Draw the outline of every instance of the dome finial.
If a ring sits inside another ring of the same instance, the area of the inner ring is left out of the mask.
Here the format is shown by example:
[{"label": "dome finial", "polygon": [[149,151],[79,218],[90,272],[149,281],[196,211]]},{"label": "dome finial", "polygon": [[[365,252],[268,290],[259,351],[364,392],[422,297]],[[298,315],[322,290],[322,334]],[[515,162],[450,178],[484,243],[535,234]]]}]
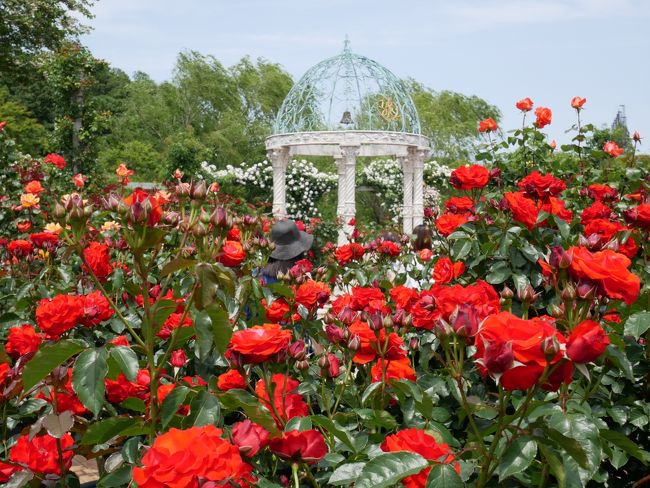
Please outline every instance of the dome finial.
[{"label": "dome finial", "polygon": [[346,33],[344,41],[344,52],[351,52],[350,45],[350,40],[348,35]]}]

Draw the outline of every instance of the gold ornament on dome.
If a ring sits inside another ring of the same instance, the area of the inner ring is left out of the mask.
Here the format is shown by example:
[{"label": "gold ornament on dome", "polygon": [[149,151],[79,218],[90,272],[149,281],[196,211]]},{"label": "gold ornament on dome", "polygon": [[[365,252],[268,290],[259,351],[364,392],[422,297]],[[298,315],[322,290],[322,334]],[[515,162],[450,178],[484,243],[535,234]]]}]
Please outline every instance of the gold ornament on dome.
[{"label": "gold ornament on dome", "polygon": [[388,97],[384,97],[380,99],[378,104],[380,112],[380,116],[387,122],[392,122],[396,121],[400,119],[399,109],[392,99],[393,98]]}]

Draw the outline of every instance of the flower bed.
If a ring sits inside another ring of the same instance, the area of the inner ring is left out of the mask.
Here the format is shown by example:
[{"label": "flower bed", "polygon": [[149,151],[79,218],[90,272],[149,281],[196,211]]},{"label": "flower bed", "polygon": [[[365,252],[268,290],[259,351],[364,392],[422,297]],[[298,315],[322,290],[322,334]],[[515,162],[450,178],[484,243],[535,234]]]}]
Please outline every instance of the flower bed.
[{"label": "flower bed", "polygon": [[[582,142],[590,127],[578,127],[575,141],[558,152],[539,130],[551,121],[550,109],[538,110],[537,120],[500,142],[493,139],[496,123],[484,120],[479,129],[488,136],[483,165],[460,166],[448,177],[455,195],[425,213],[437,248],[415,252],[408,235],[393,243],[354,232],[355,241],[343,246],[323,245],[321,262],[300,261],[277,282],[266,286],[256,276],[271,252],[269,217],[254,209],[238,214],[216,185],[187,181],[179,171],[163,191],[126,190],[131,171],[121,165],[112,191],[92,195],[83,178],[65,174],[65,161],[55,156],[32,162],[39,170],[16,173],[20,189],[3,199],[8,232],[1,241],[0,404],[3,413],[0,482],[20,486],[78,486],[70,467],[74,453],[99,462],[101,486],[179,487],[256,486],[454,487],[459,486],[622,486],[645,476],[650,458],[647,432],[650,412],[647,340],[650,323],[647,261],[650,214],[645,170],[614,146],[585,152]],[[66,194],[55,192],[49,181],[70,181]]]}]

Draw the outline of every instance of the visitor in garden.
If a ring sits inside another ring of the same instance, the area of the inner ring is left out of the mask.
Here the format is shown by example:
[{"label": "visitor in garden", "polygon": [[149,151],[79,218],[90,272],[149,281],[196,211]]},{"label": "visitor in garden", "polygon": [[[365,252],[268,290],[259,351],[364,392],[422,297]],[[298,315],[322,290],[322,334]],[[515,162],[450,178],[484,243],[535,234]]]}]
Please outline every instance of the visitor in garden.
[{"label": "visitor in garden", "polygon": [[432,233],[431,229],[427,225],[421,224],[413,229],[414,242],[413,243],[413,248],[416,253],[424,249],[432,250],[432,241],[433,243]]},{"label": "visitor in garden", "polygon": [[260,272],[259,277],[266,285],[277,281],[280,275],[287,274],[297,261],[304,259],[306,252],[310,250],[313,243],[313,235],[303,231],[299,230],[295,220],[287,219],[276,222],[273,226],[271,232],[271,239],[276,246],[271,255],[267,264]]}]

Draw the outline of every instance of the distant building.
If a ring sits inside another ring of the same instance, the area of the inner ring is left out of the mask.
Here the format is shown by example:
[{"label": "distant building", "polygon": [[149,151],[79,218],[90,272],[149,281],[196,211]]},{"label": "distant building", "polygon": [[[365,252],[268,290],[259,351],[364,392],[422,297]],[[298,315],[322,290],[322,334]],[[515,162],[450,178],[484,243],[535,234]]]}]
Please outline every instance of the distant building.
[{"label": "distant building", "polygon": [[613,122],[611,126],[612,131],[620,131],[625,138],[629,140],[629,131],[627,125],[627,121],[625,109],[625,105],[620,105],[619,109]]}]

